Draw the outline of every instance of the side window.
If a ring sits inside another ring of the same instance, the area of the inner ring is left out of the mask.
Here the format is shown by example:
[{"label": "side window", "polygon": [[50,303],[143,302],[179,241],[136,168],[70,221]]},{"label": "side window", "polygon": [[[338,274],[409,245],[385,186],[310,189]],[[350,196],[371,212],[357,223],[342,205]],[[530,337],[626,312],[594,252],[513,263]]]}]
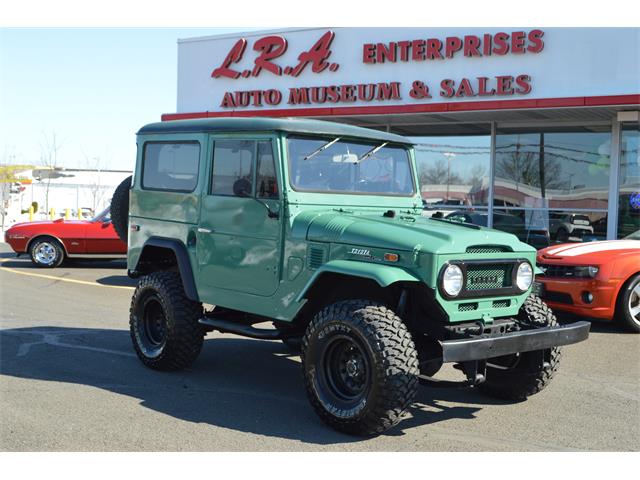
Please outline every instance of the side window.
[{"label": "side window", "polygon": [[220,140],[215,142],[214,146],[213,163],[213,170],[211,186],[211,194],[216,195],[241,196],[248,195],[253,195],[253,167],[255,155],[255,141],[239,140]]},{"label": "side window", "polygon": [[273,155],[272,143],[269,141],[261,141],[257,143],[257,164],[256,197],[263,198],[275,199],[279,198],[277,180],[275,168],[275,163]]},{"label": "side window", "polygon": [[164,190],[184,192],[191,192],[195,189],[198,179],[200,144],[196,142],[178,142],[174,143],[160,142],[146,142],[144,149],[142,176],[142,189]]}]

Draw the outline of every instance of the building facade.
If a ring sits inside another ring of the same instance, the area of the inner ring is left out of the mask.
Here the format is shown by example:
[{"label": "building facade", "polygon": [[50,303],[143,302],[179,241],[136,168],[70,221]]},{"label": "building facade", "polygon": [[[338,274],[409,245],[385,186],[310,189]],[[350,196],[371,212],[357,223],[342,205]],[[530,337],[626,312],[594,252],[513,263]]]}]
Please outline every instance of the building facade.
[{"label": "building facade", "polygon": [[543,28],[309,28],[186,39],[178,42],[178,81],[177,112],[163,115],[163,120],[221,116],[297,116],[318,118],[395,132],[415,139],[419,174],[426,215],[445,216],[509,231],[538,248],[558,241],[584,241],[621,238],[640,229],[640,29]]}]

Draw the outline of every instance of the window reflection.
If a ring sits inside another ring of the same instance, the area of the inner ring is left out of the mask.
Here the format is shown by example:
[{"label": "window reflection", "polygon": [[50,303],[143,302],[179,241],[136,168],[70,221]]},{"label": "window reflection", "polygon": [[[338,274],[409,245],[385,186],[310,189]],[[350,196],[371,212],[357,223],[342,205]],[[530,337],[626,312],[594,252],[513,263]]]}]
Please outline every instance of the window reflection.
[{"label": "window reflection", "polygon": [[640,154],[639,150],[640,142],[640,123],[626,127],[622,132],[621,139],[620,172],[619,183],[618,238],[622,238],[635,232],[640,230]]},{"label": "window reflection", "polygon": [[608,196],[611,136],[609,131],[539,132],[501,130],[496,138],[495,195],[494,205],[536,208],[576,209],[606,209]]},{"label": "window reflection", "polygon": [[415,150],[422,196],[426,208],[451,210],[460,207],[483,206],[488,205],[489,192],[491,139],[490,135],[477,135],[473,136],[425,137],[413,137],[417,144]]}]

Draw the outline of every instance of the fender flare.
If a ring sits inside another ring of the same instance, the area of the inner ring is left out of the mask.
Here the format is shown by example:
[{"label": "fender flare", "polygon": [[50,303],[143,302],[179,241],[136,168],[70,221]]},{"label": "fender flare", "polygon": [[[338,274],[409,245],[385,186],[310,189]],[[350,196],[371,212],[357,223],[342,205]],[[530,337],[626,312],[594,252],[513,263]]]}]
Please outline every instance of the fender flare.
[{"label": "fender flare", "polygon": [[185,245],[181,241],[174,239],[170,239],[158,237],[150,237],[144,244],[141,250],[136,267],[137,271],[140,260],[143,256],[146,247],[155,247],[173,251],[177,261],[177,265],[179,270],[186,295],[192,301],[200,302],[196,286],[191,262]]},{"label": "fender flare", "polygon": [[316,270],[297,297],[296,302],[302,301],[307,293],[322,274],[327,273],[335,273],[362,278],[370,279],[378,283],[383,288],[400,281],[407,282],[421,282],[420,278],[400,267],[395,266],[361,262],[348,260],[334,260],[326,263]]}]

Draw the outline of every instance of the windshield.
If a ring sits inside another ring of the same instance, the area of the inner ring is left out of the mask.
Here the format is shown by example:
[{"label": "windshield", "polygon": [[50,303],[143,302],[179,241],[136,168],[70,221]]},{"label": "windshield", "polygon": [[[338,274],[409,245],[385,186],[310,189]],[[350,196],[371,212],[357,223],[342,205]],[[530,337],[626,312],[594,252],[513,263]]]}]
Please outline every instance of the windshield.
[{"label": "windshield", "polygon": [[334,138],[288,137],[287,142],[288,148],[290,183],[296,191],[359,194],[367,194],[401,196],[411,196],[416,192],[407,148],[399,146],[388,145],[384,142],[356,142]]},{"label": "windshield", "polygon": [[101,222],[106,223],[111,221],[110,216],[110,207],[107,207],[90,220],[92,222]]}]

